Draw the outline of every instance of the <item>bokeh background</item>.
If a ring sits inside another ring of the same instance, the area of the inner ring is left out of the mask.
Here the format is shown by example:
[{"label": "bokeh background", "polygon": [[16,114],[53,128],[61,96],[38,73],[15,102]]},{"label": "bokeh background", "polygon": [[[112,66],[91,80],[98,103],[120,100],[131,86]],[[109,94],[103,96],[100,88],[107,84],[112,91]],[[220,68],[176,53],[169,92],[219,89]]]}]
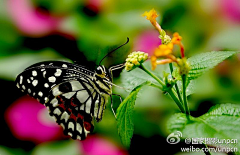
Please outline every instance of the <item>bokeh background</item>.
[{"label": "bokeh background", "polygon": [[[155,8],[159,14],[158,20],[163,29],[170,35],[174,32],[179,32],[183,39],[183,43],[188,57],[198,53],[219,50],[240,50],[240,0],[197,0],[193,1],[181,0],[70,0],[0,0],[0,93],[1,99],[0,118],[1,124],[0,155],[55,155],[75,155],[79,154],[88,155],[112,155],[143,154],[160,154],[166,152],[170,154],[180,154],[180,147],[185,144],[171,145],[166,142],[166,138],[169,133],[166,130],[166,122],[172,114],[179,111],[174,103],[165,95],[153,88],[145,88],[140,94],[135,106],[134,120],[135,128],[130,148],[125,148],[121,143],[117,133],[116,122],[108,104],[103,120],[95,125],[94,133],[83,141],[74,141],[63,135],[62,130],[49,116],[46,108],[33,99],[20,92],[14,84],[15,77],[30,65],[45,60],[55,60],[74,61],[86,66],[90,69],[94,69],[104,55],[125,42],[127,37],[131,39],[127,45],[116,51],[104,60],[103,64],[107,66],[123,63],[128,53],[139,50],[150,53],[159,44],[158,35],[148,20],[141,16],[143,12]],[[198,79],[196,83],[196,93],[189,96],[190,111],[193,116],[199,116],[205,113],[213,105],[220,103],[240,103],[240,54],[228,59]],[[114,83],[121,87],[120,72],[114,72]],[[124,90],[114,88],[114,93],[120,94],[124,98],[128,93]],[[114,109],[119,105],[119,98],[114,97]]]}]

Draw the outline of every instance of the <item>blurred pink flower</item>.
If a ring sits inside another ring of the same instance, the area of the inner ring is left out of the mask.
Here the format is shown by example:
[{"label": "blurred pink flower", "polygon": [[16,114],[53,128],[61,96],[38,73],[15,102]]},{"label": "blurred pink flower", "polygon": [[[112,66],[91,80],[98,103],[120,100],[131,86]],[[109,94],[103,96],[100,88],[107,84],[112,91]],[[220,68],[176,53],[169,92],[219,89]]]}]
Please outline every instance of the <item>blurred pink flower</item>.
[{"label": "blurred pink flower", "polygon": [[88,138],[83,141],[79,141],[81,146],[81,152],[82,152],[86,155],[127,155],[128,153],[122,149],[121,149],[112,142],[105,138],[98,136],[89,136]]},{"label": "blurred pink flower", "polygon": [[240,1],[238,0],[222,0],[222,7],[223,11],[227,17],[231,20],[235,22],[240,22]]},{"label": "blurred pink flower", "polygon": [[161,44],[161,41],[158,36],[159,36],[159,35],[158,31],[154,30],[149,30],[147,31],[146,31],[142,33],[138,36],[137,37],[135,40],[133,50],[136,51],[142,51],[147,53],[151,56],[155,49],[156,48]]},{"label": "blurred pink flower", "polygon": [[56,17],[54,17],[49,14],[44,13],[35,8],[34,7],[30,0],[8,0],[7,3],[9,12],[12,18],[14,23],[16,24],[17,28],[28,35],[39,36],[45,35],[51,32],[56,29],[60,21],[60,19]]},{"label": "blurred pink flower", "polygon": [[12,104],[9,106],[5,113],[5,119],[11,131],[15,137],[21,140],[26,140],[31,141],[37,143],[39,143],[52,140],[60,139],[63,137],[63,133],[62,128],[58,125],[57,124],[53,118],[49,116],[47,108],[43,105],[38,102],[34,99],[28,96],[24,96],[17,100]]}]

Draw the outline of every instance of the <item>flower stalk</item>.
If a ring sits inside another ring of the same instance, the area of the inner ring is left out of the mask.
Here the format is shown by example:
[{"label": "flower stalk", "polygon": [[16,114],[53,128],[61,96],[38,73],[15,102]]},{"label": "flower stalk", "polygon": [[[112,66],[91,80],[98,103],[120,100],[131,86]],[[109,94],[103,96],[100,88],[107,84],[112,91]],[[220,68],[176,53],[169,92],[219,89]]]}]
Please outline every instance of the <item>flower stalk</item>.
[{"label": "flower stalk", "polygon": [[185,109],[186,114],[188,119],[190,119],[189,116],[190,116],[190,112],[187,100],[186,90],[187,82],[187,76],[188,75],[184,74],[180,77],[182,77],[182,84],[183,98],[183,102]]},{"label": "flower stalk", "polygon": [[[177,84],[176,82],[174,86],[176,90],[176,92],[180,102],[183,103],[183,102],[180,91]],[[169,63],[169,66],[171,74],[171,76],[173,71],[173,67],[172,63]]]},{"label": "flower stalk", "polygon": [[175,102],[183,114],[185,111],[183,107],[182,104],[179,100],[176,93],[172,88],[167,89],[163,89],[167,87],[166,86],[163,82],[162,80],[161,80],[155,75],[147,69],[146,69],[142,64],[138,67],[144,71],[156,80],[159,84],[163,86],[161,90],[166,90],[171,97]]}]

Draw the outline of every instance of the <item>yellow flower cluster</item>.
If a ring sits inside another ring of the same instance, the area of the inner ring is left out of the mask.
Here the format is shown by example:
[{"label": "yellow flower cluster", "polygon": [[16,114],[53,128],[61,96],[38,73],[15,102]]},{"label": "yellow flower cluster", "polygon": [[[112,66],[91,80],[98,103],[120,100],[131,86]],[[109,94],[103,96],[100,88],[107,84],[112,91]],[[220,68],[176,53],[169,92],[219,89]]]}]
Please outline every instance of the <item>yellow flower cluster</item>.
[{"label": "yellow flower cluster", "polygon": [[[161,29],[161,26],[157,23],[156,18],[158,17],[157,12],[153,9],[148,12],[144,12],[143,16],[146,16],[146,19],[150,21],[155,28],[159,31],[159,37],[163,43],[160,45],[154,50],[153,55],[151,55],[151,59],[152,69],[153,70],[158,66],[156,65],[171,63],[175,61],[180,68],[181,75],[182,74],[187,74],[189,70],[189,64],[188,64],[184,55],[184,47],[182,43],[182,38],[178,33],[174,33],[172,40],[168,34],[167,36],[165,31]],[[135,68],[140,66],[144,61],[148,59],[148,54],[143,52],[137,51],[139,52],[132,52],[128,57],[126,60],[125,67],[126,70],[129,71]],[[181,51],[181,55],[182,59],[176,58],[173,54],[173,49],[174,45],[178,45],[180,47]],[[159,61],[159,58],[163,58],[161,59]]]},{"label": "yellow flower cluster", "polygon": [[157,15],[157,11],[156,13],[155,9],[150,10],[149,12],[145,11],[143,14],[143,16],[146,16],[146,19],[151,21],[155,21],[156,23],[156,18],[160,15]]},{"label": "yellow flower cluster", "polygon": [[174,44],[179,45],[181,52],[181,57],[184,58],[185,57],[184,52],[184,47],[181,41],[182,39],[182,38],[178,33],[174,33],[173,36],[172,40],[170,41]]},{"label": "yellow flower cluster", "polygon": [[127,59],[126,60],[125,66],[125,70],[129,71],[139,66],[141,66],[139,65],[148,59],[148,54],[140,51],[136,51],[138,52],[133,52],[130,54],[129,54]]},{"label": "yellow flower cluster", "polygon": [[[152,70],[154,70],[155,69],[157,65],[169,63],[174,62],[178,62],[176,57],[173,54],[172,49],[173,51],[173,46],[176,44],[180,45],[181,49],[184,49],[181,42],[182,37],[177,33],[175,33],[174,32],[173,37],[170,43],[166,44],[167,45],[163,44],[159,45],[159,47],[155,49],[155,50],[152,56],[151,55]],[[157,58],[165,58],[161,60],[157,60]]]},{"label": "yellow flower cluster", "polygon": [[160,34],[162,31],[161,27],[156,20],[157,16],[158,18],[157,12],[153,9],[149,11],[150,12],[145,11],[142,16],[146,16],[146,19],[150,21],[153,26],[159,31]]},{"label": "yellow flower cluster", "polygon": [[[156,18],[158,17],[157,12],[153,9],[148,12],[144,12],[143,16],[146,16],[146,19],[150,21],[155,28],[159,31],[159,38],[161,39],[162,43],[158,48],[156,48],[152,56],[151,55],[152,70],[154,70],[158,64],[164,64],[174,62],[178,63],[177,59],[173,54],[172,50],[174,45],[178,45],[180,47],[181,53],[182,58],[184,58],[184,47],[181,41],[182,39],[182,37],[177,33],[175,33],[174,32],[172,40],[168,35],[166,35],[165,31],[161,29],[161,26],[157,23]],[[161,60],[156,60],[159,58],[164,58]]]}]

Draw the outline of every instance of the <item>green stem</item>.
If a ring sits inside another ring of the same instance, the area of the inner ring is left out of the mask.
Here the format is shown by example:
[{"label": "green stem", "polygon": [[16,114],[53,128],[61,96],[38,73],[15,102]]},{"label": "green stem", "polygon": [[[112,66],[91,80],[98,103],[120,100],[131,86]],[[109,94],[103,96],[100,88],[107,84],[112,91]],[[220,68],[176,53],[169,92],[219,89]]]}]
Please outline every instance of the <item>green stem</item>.
[{"label": "green stem", "polygon": [[162,90],[164,88],[162,86],[154,84],[155,83],[150,83],[150,86],[152,86]]},{"label": "green stem", "polygon": [[[177,97],[176,92],[172,89],[168,89],[168,91],[167,91],[171,97],[175,102],[183,114],[185,112],[183,107],[181,103]],[[147,69],[141,64],[139,67],[140,68],[152,77],[161,84],[162,87],[157,87],[160,88],[162,91],[163,89],[163,88],[165,85],[161,80]]]},{"label": "green stem", "polygon": [[176,95],[172,89],[168,89],[170,90],[168,92],[171,97],[175,102],[183,114],[184,112],[185,114],[185,111],[182,105],[182,104],[176,96]]},{"label": "green stem", "polygon": [[140,68],[150,75],[151,76],[163,86],[164,86],[164,83],[156,76],[148,70],[141,64],[139,67]]},{"label": "green stem", "polygon": [[183,102],[185,109],[188,120],[189,119],[190,113],[190,112],[187,101],[186,89],[187,75],[183,74],[182,77],[183,92]]},{"label": "green stem", "polygon": [[[183,101],[178,87],[177,83],[174,85],[177,93],[177,95],[181,103],[183,103]],[[172,63],[169,63],[170,70],[171,72],[171,76],[173,71],[173,67]],[[173,76],[172,75],[172,77],[173,77]]]}]

